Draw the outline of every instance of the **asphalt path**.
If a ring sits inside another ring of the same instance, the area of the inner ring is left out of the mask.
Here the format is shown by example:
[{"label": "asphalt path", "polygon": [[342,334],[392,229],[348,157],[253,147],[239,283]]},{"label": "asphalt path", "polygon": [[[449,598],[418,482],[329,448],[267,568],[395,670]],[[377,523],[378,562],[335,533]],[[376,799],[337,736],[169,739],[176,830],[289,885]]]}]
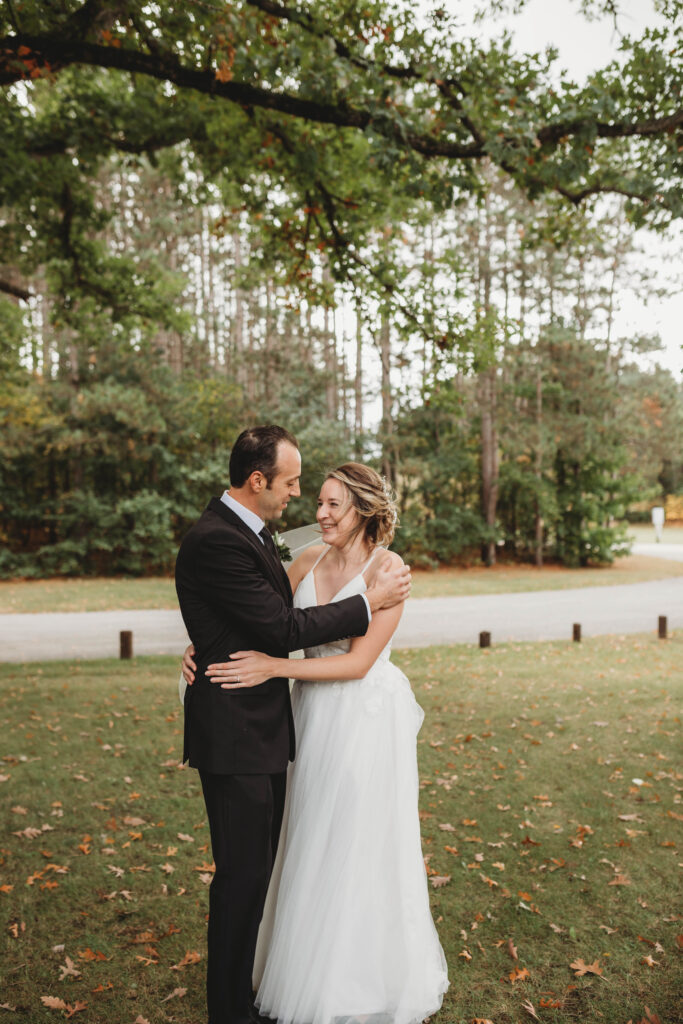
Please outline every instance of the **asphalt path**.
[{"label": "asphalt path", "polygon": [[[478,642],[479,631],[490,631],[493,642],[570,639],[573,623],[581,623],[583,636],[655,632],[659,615],[667,615],[669,629],[683,629],[683,577],[630,584],[508,594],[412,599],[408,602],[394,642],[395,647],[420,647],[441,644]],[[121,611],[0,615],[0,661],[13,662],[106,658],[119,656],[119,631],[133,630],[134,655],[181,654],[188,641],[180,613],[167,610],[131,610]]]}]

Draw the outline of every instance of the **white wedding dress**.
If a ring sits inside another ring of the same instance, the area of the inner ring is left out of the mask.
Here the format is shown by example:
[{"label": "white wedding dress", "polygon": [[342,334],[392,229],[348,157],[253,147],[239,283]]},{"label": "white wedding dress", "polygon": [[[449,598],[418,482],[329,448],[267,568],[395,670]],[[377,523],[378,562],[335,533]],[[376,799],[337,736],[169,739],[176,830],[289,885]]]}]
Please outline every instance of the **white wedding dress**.
[{"label": "white wedding dress", "polygon": [[[448,983],[445,958],[432,920],[419,830],[416,738],[424,716],[403,673],[389,661],[390,643],[363,679],[334,682],[295,682],[292,693],[298,753],[289,770],[287,800],[279,848],[259,935],[254,974],[257,1007],[280,1024],[370,1024],[417,1024],[440,1008]],[[295,608],[317,605],[313,569],[300,582],[294,598]],[[347,653],[351,642],[347,639],[306,650],[306,658]],[[361,572],[335,595],[334,602],[367,589]]]}]

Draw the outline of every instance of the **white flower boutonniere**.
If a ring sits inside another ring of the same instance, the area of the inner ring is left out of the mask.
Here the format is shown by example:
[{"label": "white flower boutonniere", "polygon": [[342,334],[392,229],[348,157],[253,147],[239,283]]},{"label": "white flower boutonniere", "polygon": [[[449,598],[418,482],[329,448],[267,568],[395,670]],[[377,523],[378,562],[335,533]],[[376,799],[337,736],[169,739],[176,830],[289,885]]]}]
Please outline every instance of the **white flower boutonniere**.
[{"label": "white flower boutonniere", "polygon": [[282,562],[292,561],[292,555],[290,549],[281,535],[277,531],[273,535],[273,541],[278,554]]}]

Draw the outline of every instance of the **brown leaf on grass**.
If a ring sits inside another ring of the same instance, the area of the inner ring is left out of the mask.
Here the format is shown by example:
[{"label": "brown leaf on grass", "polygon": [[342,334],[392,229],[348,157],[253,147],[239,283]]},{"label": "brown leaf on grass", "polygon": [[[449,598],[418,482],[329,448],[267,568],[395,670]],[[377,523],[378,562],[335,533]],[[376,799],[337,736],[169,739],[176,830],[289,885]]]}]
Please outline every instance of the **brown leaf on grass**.
[{"label": "brown leaf on grass", "polygon": [[113,982],[109,981],[105,984],[101,983],[91,990],[93,994],[98,994],[108,990],[112,990],[114,987]]},{"label": "brown leaf on grass", "polygon": [[645,1016],[641,1020],[640,1024],[663,1024],[660,1017],[656,1012],[652,1011],[646,1005],[644,1006]]},{"label": "brown leaf on grass", "polygon": [[488,1018],[472,1018],[472,1024],[495,1024],[492,1020]]},{"label": "brown leaf on grass", "polygon": [[443,823],[438,825],[438,827],[441,831],[448,832],[455,832],[456,830],[452,824],[448,823]]},{"label": "brown leaf on grass", "polygon": [[63,981],[68,977],[73,977],[75,978],[80,977],[82,972],[75,967],[75,964],[69,956],[65,956],[65,964],[59,966],[60,975],[59,980]]},{"label": "brown leaf on grass", "polygon": [[530,1000],[526,1000],[521,1004],[523,1010],[528,1014],[535,1020],[540,1020],[537,1014],[533,1005]]},{"label": "brown leaf on grass", "polygon": [[603,971],[599,965],[599,961],[595,960],[592,964],[587,964],[580,957],[570,964],[570,968],[574,970],[578,978],[589,973],[597,975],[602,975]]},{"label": "brown leaf on grass", "polygon": [[181,960],[176,964],[171,966],[170,970],[180,970],[189,965],[195,964],[201,960],[201,954],[196,951],[188,951]]},{"label": "brown leaf on grass", "polygon": [[88,1005],[87,1002],[81,1001],[76,1001],[73,1005],[67,1004],[67,1018],[70,1018],[76,1014],[76,1013],[81,1012],[86,1009]]},{"label": "brown leaf on grass", "polygon": [[458,954],[459,958],[462,958],[468,962],[472,960],[472,956],[467,949],[464,949]]},{"label": "brown leaf on grass", "polygon": [[0,893],[5,893],[5,894],[9,893],[13,890],[14,886],[11,884],[7,884],[7,883],[0,886]]},{"label": "brown leaf on grass", "polygon": [[607,885],[614,886],[626,886],[631,884],[630,880],[625,875],[621,874],[617,874]]},{"label": "brown leaf on grass", "polygon": [[435,888],[439,888],[444,886],[448,884],[451,880],[451,875],[446,875],[442,876],[438,875],[432,875],[429,879],[431,885]]},{"label": "brown leaf on grass", "polygon": [[86,1002],[76,1001],[73,1005],[65,1002],[62,998],[48,996],[41,996],[41,1001],[47,1008],[66,1011],[67,1018],[70,1018],[77,1013],[86,1009],[88,1004]]},{"label": "brown leaf on grass", "polygon": [[624,814],[618,815],[618,819],[622,821],[635,821],[639,823],[645,823],[643,819],[638,814],[634,813]]},{"label": "brown leaf on grass", "polygon": [[88,947],[86,949],[77,953],[78,957],[83,960],[93,962],[107,961],[108,957],[103,952],[94,950],[93,950]]},{"label": "brown leaf on grass", "polygon": [[655,966],[661,966],[660,962],[653,959],[651,955],[647,954],[645,957],[641,958],[641,963],[645,964],[651,968]]},{"label": "brown leaf on grass", "polygon": [[41,996],[41,1003],[48,1008],[52,1009],[67,1010],[67,1003],[61,998],[49,996]]},{"label": "brown leaf on grass", "polygon": [[125,815],[122,822],[126,825],[134,827],[139,826],[146,824],[145,819],[135,816]]},{"label": "brown leaf on grass", "polygon": [[606,925],[605,925],[600,924],[599,928],[605,931],[609,935],[616,933],[618,930],[617,928],[613,928]]},{"label": "brown leaf on grass", "polygon": [[528,969],[519,967],[513,969],[513,971],[508,974],[510,980],[513,985],[520,981],[528,979],[530,976]]},{"label": "brown leaf on grass", "polygon": [[518,958],[517,949],[515,946],[511,937],[509,937],[506,946],[506,950],[511,958],[516,961]]},{"label": "brown leaf on grass", "polygon": [[142,1015],[138,1015],[135,1020],[134,1024],[150,1024],[150,1022],[146,1017],[145,1019]]},{"label": "brown leaf on grass", "polygon": [[16,1006],[12,1005],[8,1003],[0,1003],[0,1009],[7,1010],[13,1013],[15,1013],[17,1009]]},{"label": "brown leaf on grass", "polygon": [[187,988],[175,988],[170,994],[165,997],[160,1001],[163,1003],[175,997],[179,998],[184,996],[187,992]]}]

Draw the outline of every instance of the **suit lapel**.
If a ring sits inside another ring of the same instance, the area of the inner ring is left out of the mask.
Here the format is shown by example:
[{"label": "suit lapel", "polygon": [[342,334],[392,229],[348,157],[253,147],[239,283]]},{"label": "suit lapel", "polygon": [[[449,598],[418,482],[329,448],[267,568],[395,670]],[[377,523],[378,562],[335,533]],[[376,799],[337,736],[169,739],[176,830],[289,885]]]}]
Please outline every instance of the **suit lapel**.
[{"label": "suit lapel", "polygon": [[287,575],[277,555],[268,551],[266,546],[258,536],[223,502],[219,498],[213,497],[210,501],[207,509],[217,514],[227,523],[238,530],[240,534],[255,552],[278,590],[290,604],[292,600],[292,592]]}]

